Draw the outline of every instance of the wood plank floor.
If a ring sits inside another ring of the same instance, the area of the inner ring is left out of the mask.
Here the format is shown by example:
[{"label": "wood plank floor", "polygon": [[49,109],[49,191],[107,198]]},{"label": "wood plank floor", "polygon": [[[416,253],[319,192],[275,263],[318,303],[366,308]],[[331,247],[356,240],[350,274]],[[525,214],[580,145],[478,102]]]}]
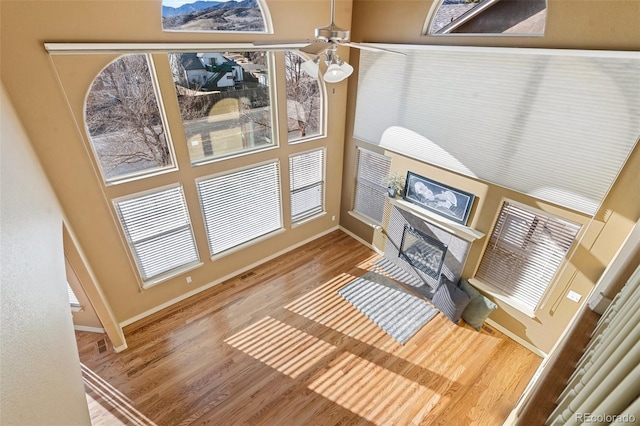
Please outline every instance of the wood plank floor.
[{"label": "wood plank floor", "polygon": [[95,342],[104,335],[77,331],[78,346],[93,425],[207,425],[334,425],[413,424],[436,425],[502,425],[542,359],[495,330],[487,328],[478,333],[467,325],[455,326],[440,313],[403,346],[392,339],[337,294],[337,290],[370,269],[380,256],[339,230],[124,329],[129,348],[119,355],[110,350],[99,354]]}]

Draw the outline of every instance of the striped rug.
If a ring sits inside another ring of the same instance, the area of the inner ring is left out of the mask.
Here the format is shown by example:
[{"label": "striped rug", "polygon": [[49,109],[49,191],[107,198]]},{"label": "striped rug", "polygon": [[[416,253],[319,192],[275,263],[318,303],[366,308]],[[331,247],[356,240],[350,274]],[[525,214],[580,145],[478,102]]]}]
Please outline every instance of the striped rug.
[{"label": "striped rug", "polygon": [[355,279],[340,289],[338,293],[394,339],[403,345],[439,312],[438,310],[425,300],[409,293],[392,280],[380,274],[373,272],[368,272],[362,276]]}]

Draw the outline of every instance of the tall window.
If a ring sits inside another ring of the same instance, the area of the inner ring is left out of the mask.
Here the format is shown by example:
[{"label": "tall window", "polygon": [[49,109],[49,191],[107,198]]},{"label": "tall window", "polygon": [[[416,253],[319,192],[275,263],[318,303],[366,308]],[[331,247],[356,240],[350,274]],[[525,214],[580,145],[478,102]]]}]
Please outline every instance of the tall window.
[{"label": "tall window", "polygon": [[215,255],[283,228],[282,217],[279,162],[275,161],[221,175],[202,179],[197,181],[197,185],[207,233],[211,254]]},{"label": "tall window", "polygon": [[113,201],[128,242],[145,285],[150,285],[162,278],[162,274],[181,268],[198,264],[199,260],[189,215],[183,193],[182,186],[178,185],[173,186],[149,193],[137,194]]},{"label": "tall window", "polygon": [[275,141],[269,81],[269,52],[188,52],[168,55],[192,164],[195,164],[215,159],[275,146]]},{"label": "tall window", "polygon": [[294,142],[318,136],[322,133],[322,100],[319,81],[318,78],[313,78],[309,74],[302,70],[301,65],[306,60],[299,55],[291,51],[285,51],[285,58],[286,82],[287,101],[288,137],[289,142]]},{"label": "tall window", "polygon": [[533,208],[505,200],[476,274],[477,279],[498,290],[503,294],[523,305],[531,311],[535,311],[574,241],[581,225],[566,220]]},{"label": "tall window", "polygon": [[119,179],[142,175],[163,169],[172,168],[174,163],[172,152],[158,104],[157,94],[152,82],[151,69],[146,54],[133,54],[123,56],[110,64],[96,77],[88,94],[85,107],[86,123],[92,144],[106,181],[115,181]]},{"label": "tall window", "polygon": [[290,176],[291,210],[291,219],[294,224],[314,216],[324,211],[324,188],[325,164],[324,159],[325,150],[323,148],[289,156]]},{"label": "tall window", "polygon": [[383,155],[358,147],[357,156],[356,183],[355,186],[354,205],[353,210],[367,218],[372,220],[378,224],[382,223],[383,216],[387,193],[385,182],[390,170],[391,159]]},{"label": "tall window", "polygon": [[226,0],[202,0],[187,2],[180,0],[162,0],[162,25],[164,31],[205,32],[267,32],[267,20],[262,10],[263,6],[261,0],[230,1]]}]

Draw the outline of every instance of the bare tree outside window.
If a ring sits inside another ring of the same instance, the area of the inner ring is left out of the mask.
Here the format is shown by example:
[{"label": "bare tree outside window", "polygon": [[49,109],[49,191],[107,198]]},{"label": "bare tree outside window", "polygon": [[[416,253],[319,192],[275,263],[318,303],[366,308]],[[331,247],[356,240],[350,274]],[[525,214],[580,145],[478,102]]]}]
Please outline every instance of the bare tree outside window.
[{"label": "bare tree outside window", "polygon": [[95,79],[88,94],[85,108],[87,128],[98,159],[107,180],[172,166],[173,162],[162,121],[146,55],[137,54],[123,56],[106,67]]},{"label": "bare tree outside window", "polygon": [[286,51],[285,56],[286,88],[287,96],[288,136],[289,142],[299,141],[299,140],[319,135],[321,132],[321,103],[320,88],[318,80],[310,76],[302,70],[301,66],[305,59],[292,51]]}]

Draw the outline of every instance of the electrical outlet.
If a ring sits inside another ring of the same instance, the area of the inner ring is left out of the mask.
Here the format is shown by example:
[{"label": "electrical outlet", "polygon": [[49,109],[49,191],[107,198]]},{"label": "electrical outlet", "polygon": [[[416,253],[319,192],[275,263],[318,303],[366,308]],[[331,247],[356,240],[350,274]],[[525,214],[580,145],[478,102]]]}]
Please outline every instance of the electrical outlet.
[{"label": "electrical outlet", "polygon": [[331,219],[333,221],[335,221],[336,218],[334,214]]},{"label": "electrical outlet", "polygon": [[574,291],[569,291],[567,295],[567,298],[572,301],[575,302],[579,302],[582,296]]},{"label": "electrical outlet", "polygon": [[186,282],[189,283],[193,282],[192,281],[192,280],[191,276],[187,276],[186,278]]}]

